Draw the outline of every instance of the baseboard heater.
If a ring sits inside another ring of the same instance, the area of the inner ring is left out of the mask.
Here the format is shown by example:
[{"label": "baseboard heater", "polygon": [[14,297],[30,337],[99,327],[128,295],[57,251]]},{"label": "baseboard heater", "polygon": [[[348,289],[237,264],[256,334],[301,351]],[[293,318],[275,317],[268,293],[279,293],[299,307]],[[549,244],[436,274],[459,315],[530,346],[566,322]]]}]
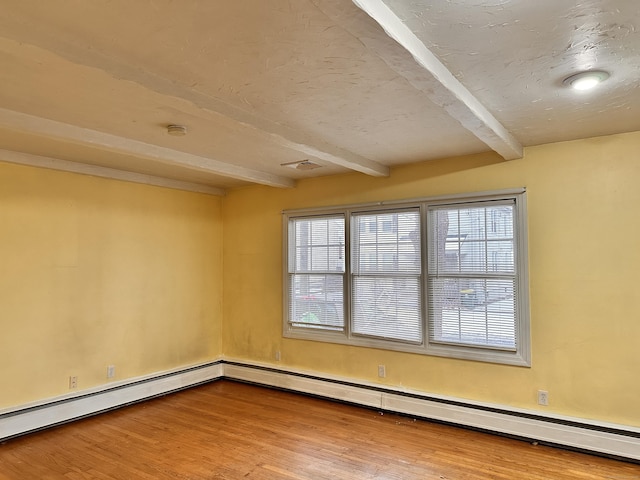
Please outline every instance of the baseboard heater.
[{"label": "baseboard heater", "polygon": [[315,372],[306,372],[243,361],[226,359],[131,380],[120,384],[24,406],[15,409],[0,411],[0,441],[176,391],[223,378],[265,386],[410,416],[465,427],[516,438],[640,463],[640,428],[555,415],[544,415],[539,412],[463,400],[335,377]]},{"label": "baseboard heater", "polygon": [[99,388],[84,391],[10,409],[0,411],[0,441],[65,423],[156,397],[218,379],[223,376],[223,365],[221,361],[217,361],[128,380]]}]

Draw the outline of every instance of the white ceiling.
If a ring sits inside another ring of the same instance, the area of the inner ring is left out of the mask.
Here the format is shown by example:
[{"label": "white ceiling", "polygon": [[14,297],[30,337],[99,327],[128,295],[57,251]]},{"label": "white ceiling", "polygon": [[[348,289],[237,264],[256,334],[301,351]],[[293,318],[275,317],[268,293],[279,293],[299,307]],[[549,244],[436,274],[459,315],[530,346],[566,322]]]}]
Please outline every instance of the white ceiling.
[{"label": "white ceiling", "polygon": [[[506,160],[522,157],[522,146],[640,130],[640,0],[263,0],[209,1],[135,0],[60,0],[3,2],[0,24],[0,160],[108,176],[146,182],[219,194],[228,188],[254,183],[293,188],[296,179],[354,171],[384,177],[394,165],[494,150]],[[575,93],[562,85],[562,80],[573,72],[603,68],[612,76],[592,92]],[[323,168],[299,170],[280,165],[309,159]],[[189,130],[185,137],[167,135],[168,124],[184,124]]]}]

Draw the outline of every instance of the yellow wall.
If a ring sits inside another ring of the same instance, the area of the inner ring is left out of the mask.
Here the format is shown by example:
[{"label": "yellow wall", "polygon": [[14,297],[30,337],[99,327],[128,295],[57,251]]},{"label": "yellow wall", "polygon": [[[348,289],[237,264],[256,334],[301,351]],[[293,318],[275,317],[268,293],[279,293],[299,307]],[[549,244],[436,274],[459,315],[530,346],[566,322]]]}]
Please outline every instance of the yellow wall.
[{"label": "yellow wall", "polygon": [[8,407],[67,393],[69,375],[78,375],[78,390],[106,384],[107,365],[116,365],[116,381],[218,358],[221,351],[222,275],[222,227],[221,198],[23,166],[0,163],[0,407]]},{"label": "yellow wall", "polygon": [[[224,314],[223,349],[226,356],[274,364],[457,397],[636,426],[640,426],[640,252],[640,215],[635,210],[640,204],[640,132],[527,148],[523,160],[504,162],[492,154],[430,162],[393,169],[390,178],[373,178],[358,174],[301,181],[296,189],[278,190],[258,186],[231,191],[224,200]],[[524,368],[282,338],[282,209],[288,209],[522,187],[527,187],[529,240],[532,368]],[[537,389],[549,390],[550,406],[540,408],[536,402]],[[386,364],[387,378],[377,379],[377,364]],[[275,362],[275,351],[281,351],[281,362]]]},{"label": "yellow wall", "polygon": [[[218,358],[221,355],[474,400],[639,426],[640,373],[640,295],[637,280],[640,269],[640,217],[634,210],[640,203],[640,132],[529,148],[523,160],[503,162],[493,153],[395,168],[388,179],[355,174],[301,181],[293,190],[257,186],[234,190],[222,198],[41,169],[0,163],[0,409],[67,393],[69,375],[79,376],[79,390],[106,384],[106,365],[116,364],[116,381]],[[498,189],[527,186],[532,336],[532,368],[515,367],[282,338],[282,210]],[[540,408],[536,403],[536,390],[549,390],[550,406]],[[377,379],[377,364],[386,364],[387,378]],[[281,351],[281,362],[275,362],[275,351]]]}]

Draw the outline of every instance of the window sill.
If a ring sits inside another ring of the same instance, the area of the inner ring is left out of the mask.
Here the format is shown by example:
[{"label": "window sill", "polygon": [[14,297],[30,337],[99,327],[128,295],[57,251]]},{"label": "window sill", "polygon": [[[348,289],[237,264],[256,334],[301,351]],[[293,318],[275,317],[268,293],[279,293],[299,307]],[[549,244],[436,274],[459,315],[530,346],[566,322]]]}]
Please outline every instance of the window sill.
[{"label": "window sill", "polygon": [[409,353],[488,363],[524,367],[531,367],[531,363],[527,352],[522,353],[512,351],[496,350],[472,346],[468,347],[434,344],[414,344],[390,340],[381,340],[373,338],[353,335],[349,337],[341,332],[315,331],[307,332],[302,329],[292,328],[284,332],[284,338],[329,343],[368,348],[372,348]]}]

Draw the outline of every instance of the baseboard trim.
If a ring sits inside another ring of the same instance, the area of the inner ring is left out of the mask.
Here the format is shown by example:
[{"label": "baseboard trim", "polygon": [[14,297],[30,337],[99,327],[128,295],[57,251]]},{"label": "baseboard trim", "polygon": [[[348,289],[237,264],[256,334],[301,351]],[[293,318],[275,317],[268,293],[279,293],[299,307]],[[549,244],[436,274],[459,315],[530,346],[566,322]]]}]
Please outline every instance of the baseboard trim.
[{"label": "baseboard trim", "polygon": [[474,429],[554,446],[640,463],[640,429],[620,425],[563,416],[542,415],[538,412],[481,403],[470,402],[459,399],[394,388],[311,373],[277,368],[240,361],[225,360],[224,378],[306,394],[410,416]]},{"label": "baseboard trim", "polygon": [[19,436],[121,407],[222,378],[224,366],[221,360],[136,378],[95,389],[82,391],[75,395],[67,395],[20,407],[16,409],[0,411],[0,442]]},{"label": "baseboard trim", "polygon": [[8,410],[0,411],[0,442],[26,434],[219,379],[227,379],[260,385],[410,416],[484,431],[526,440],[640,463],[640,428],[556,415],[544,415],[539,412],[464,400],[331,376],[318,372],[309,372],[240,360],[224,359],[141,377],[72,395],[58,397]]}]

